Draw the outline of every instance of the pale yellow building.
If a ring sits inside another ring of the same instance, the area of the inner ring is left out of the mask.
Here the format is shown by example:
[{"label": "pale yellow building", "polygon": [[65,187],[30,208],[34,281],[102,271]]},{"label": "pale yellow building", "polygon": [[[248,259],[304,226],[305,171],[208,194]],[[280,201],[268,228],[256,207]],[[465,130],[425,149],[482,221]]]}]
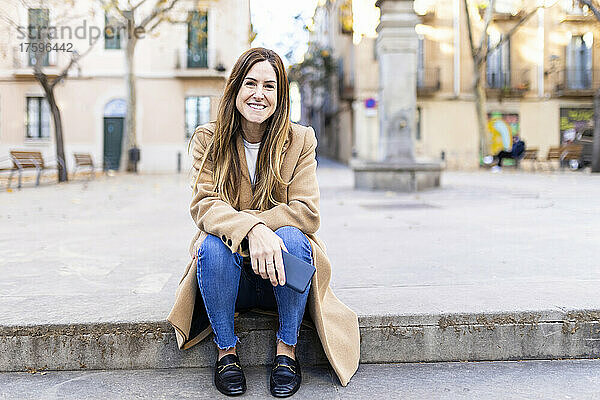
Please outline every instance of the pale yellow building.
[{"label": "pale yellow building", "polygon": [[[90,152],[98,165],[116,169],[119,161],[118,151],[125,129],[126,100],[124,38],[104,33],[105,27],[115,24],[95,0],[78,0],[71,5],[63,1],[41,1],[28,9],[19,0],[7,0],[0,5],[0,114],[0,158],[7,156],[10,150],[40,150],[48,159],[55,156],[53,125],[41,86],[34,77],[30,57],[23,44],[31,41],[22,31],[35,20],[44,19],[50,27],[57,27],[58,35],[51,43],[59,45],[58,50],[50,52],[44,69],[49,76],[55,75],[69,62],[70,54],[66,50],[71,48],[82,53],[89,47],[90,37],[95,36],[96,28],[103,33],[91,50],[70,72],[68,78],[57,86],[55,95],[62,114],[66,159],[72,171],[73,152]],[[142,157],[137,170],[144,172],[177,171],[179,156],[184,172],[189,166],[189,159],[186,155],[188,139],[195,127],[214,118],[225,80],[238,56],[250,46],[251,32],[249,0],[226,0],[202,1],[180,0],[170,14],[172,22],[164,21],[154,32],[145,34],[139,39],[134,60],[137,83],[137,135]],[[148,2],[136,11],[136,19],[144,17],[155,2]]]},{"label": "pale yellow building", "polygon": [[[529,148],[539,148],[539,158],[544,158],[549,148],[581,136],[590,135],[593,129],[593,94],[600,86],[600,24],[590,12],[577,6],[578,2],[560,0],[546,3],[539,1],[497,0],[492,22],[488,31],[490,42],[495,43],[526,13],[545,3],[517,32],[508,43],[490,56],[484,70],[490,131],[497,136],[503,128],[511,134],[519,133]],[[416,29],[419,40],[417,55],[417,127],[414,139],[416,157],[422,161],[445,159],[448,168],[467,169],[478,168],[480,157],[473,90],[473,64],[469,42],[463,0],[423,0],[415,2],[415,10],[421,19]],[[348,120],[352,120],[352,129],[345,128],[341,135],[351,139],[351,146],[339,146],[333,156],[345,162],[352,157],[352,147],[357,158],[374,160],[379,127],[376,102],[378,94],[378,68],[375,50],[377,20],[370,19],[371,28],[364,29],[365,10],[374,9],[375,0],[354,0],[354,43],[348,48],[349,35],[344,36],[339,21],[329,18],[339,25],[328,27],[330,39],[328,43],[344,65],[342,73],[353,75],[333,80],[343,85],[337,100],[341,104],[330,114],[339,116],[338,126],[346,126]],[[476,44],[480,38],[483,22],[474,3],[470,9]],[[330,15],[341,15],[339,9],[348,0],[322,2]],[[348,106],[352,109],[352,117],[345,115]],[[360,21],[363,35],[355,28]],[[499,150],[495,147],[488,152]]]}]

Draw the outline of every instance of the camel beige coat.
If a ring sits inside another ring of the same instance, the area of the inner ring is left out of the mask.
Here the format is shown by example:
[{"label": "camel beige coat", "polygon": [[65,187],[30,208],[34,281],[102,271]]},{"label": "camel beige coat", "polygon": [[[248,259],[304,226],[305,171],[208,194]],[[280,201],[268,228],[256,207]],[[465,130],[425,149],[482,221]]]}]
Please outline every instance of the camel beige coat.
[{"label": "camel beige coat", "polygon": [[[289,187],[277,190],[274,198],[283,203],[263,212],[249,209],[253,194],[241,134],[237,138],[237,147],[242,173],[239,203],[234,207],[219,199],[218,194],[213,191],[212,163],[208,157],[198,181],[197,193],[193,197],[190,208],[192,217],[199,229],[190,246],[190,260],[177,288],[175,303],[167,319],[174,326],[179,348],[188,349],[208,336],[212,332],[197,282],[197,250],[208,233],[218,236],[231,250],[245,257],[249,256],[246,236],[253,226],[262,222],[274,231],[280,227],[290,225],[299,228],[309,239],[316,272],[313,278],[307,303],[309,312],[327,357],[342,385],[346,386],[358,367],[360,352],[360,337],[357,315],[336,297],[329,286],[331,275],[331,265],[326,253],[325,244],[315,234],[320,225],[319,204],[320,195],[316,174],[316,150],[317,142],[314,129],[292,123],[292,140],[287,139],[283,147],[284,159],[281,174],[286,182],[293,179]],[[214,130],[214,122],[197,128],[193,146],[192,187],[198,172],[206,146]]]}]

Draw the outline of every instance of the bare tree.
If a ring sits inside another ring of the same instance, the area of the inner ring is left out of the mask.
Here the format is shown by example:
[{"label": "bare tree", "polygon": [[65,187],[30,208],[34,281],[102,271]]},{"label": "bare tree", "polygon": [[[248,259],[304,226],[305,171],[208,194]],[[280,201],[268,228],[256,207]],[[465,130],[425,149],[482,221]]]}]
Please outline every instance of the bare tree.
[{"label": "bare tree", "polygon": [[[594,134],[592,156],[592,166],[591,168],[592,172],[600,172],[600,86],[596,91],[594,97]],[[600,22],[600,5],[597,1],[589,0],[578,0],[582,7],[585,5],[590,9],[598,21]]]},{"label": "bare tree", "polygon": [[[48,103],[53,122],[56,147],[56,155],[58,170],[58,182],[68,182],[68,175],[64,147],[64,139],[61,112],[56,100],[54,91],[57,85],[65,80],[73,66],[77,65],[78,61],[90,52],[97,40],[92,39],[90,45],[83,53],[73,50],[69,61],[52,79],[47,73],[47,68],[44,64],[51,51],[62,51],[54,48],[51,42],[52,35],[48,25],[50,21],[46,20],[31,21],[27,29],[28,36],[35,32],[34,36],[27,44],[32,55],[31,60],[34,76],[44,90],[45,97]],[[65,8],[65,3],[53,2],[36,2],[30,5],[26,1],[20,0],[21,4],[28,9],[43,7],[47,9],[52,6],[53,10],[57,11]],[[63,13],[57,13],[55,24],[60,25],[79,17],[70,13],[69,7],[66,7],[67,11]],[[0,16],[3,21],[16,28],[22,26],[3,13]]]},{"label": "bare tree", "polygon": [[[137,4],[132,4],[131,0],[124,1],[112,0],[98,0],[106,12],[113,14],[124,23],[126,34],[126,48],[125,52],[126,70],[127,107],[126,124],[126,138],[124,146],[123,158],[132,150],[139,152],[137,138],[136,123],[137,117],[136,109],[137,101],[135,68],[134,64],[135,52],[138,41],[143,35],[152,33],[164,21],[172,22],[170,12],[180,0],[156,0],[153,6],[147,11],[143,6],[148,0],[138,0]],[[128,158],[126,170],[130,172],[137,172],[137,161]],[[141,15],[142,10],[146,11],[146,16]]]},{"label": "bare tree", "polygon": [[466,18],[469,41],[474,67],[473,88],[474,93],[478,127],[480,155],[485,155],[488,148],[487,119],[486,106],[487,99],[485,89],[485,85],[482,79],[488,55],[492,53],[499,48],[515,34],[521,26],[527,22],[537,11],[545,6],[537,6],[532,10],[525,13],[512,27],[509,31],[503,34],[501,39],[494,46],[489,47],[487,31],[491,22],[494,9],[495,0],[491,0],[486,4],[484,18],[484,25],[478,45],[475,44],[468,0],[463,0],[466,14]]},{"label": "bare tree", "polygon": [[34,66],[34,75],[44,90],[45,96],[48,102],[54,125],[55,131],[56,153],[58,168],[58,178],[59,182],[64,182],[68,181],[68,175],[66,167],[66,160],[64,150],[64,139],[62,125],[61,112],[56,101],[54,90],[56,86],[66,78],[70,69],[84,56],[92,49],[91,45],[84,53],[80,54],[74,51],[69,62],[59,73],[55,78],[49,78],[44,69],[42,59],[44,52],[37,52],[36,57],[37,61]]}]

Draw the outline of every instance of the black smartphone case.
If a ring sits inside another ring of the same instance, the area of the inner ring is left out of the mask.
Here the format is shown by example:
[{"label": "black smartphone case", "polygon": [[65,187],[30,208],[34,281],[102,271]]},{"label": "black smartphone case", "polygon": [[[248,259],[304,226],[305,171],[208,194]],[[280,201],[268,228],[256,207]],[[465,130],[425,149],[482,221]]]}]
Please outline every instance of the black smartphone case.
[{"label": "black smartphone case", "polygon": [[286,282],[285,285],[300,293],[304,293],[306,290],[316,270],[314,266],[283,250],[282,249],[282,254],[284,266]]}]

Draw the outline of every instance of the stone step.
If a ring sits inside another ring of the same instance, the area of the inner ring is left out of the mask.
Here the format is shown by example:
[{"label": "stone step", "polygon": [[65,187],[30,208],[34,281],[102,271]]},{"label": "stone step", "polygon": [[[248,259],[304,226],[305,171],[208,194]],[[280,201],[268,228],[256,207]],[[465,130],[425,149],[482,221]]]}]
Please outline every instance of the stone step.
[{"label": "stone step", "polygon": [[[557,361],[414,363],[361,365],[347,387],[341,387],[330,368],[302,366],[302,384],[298,392],[293,396],[293,400],[310,399],[356,400],[361,399],[446,399],[450,400],[463,399],[598,399],[598,383],[600,379],[600,360],[563,360]],[[213,385],[213,368],[182,368],[178,369],[73,371],[48,371],[32,374],[21,372],[0,373],[0,399],[36,400],[43,399],[77,400],[84,399],[122,400],[137,399],[225,399]],[[244,366],[248,389],[242,399],[273,399],[269,392],[269,368],[260,366]]]},{"label": "stone step", "polygon": [[[600,358],[600,310],[561,311],[552,310],[534,312],[458,314],[384,315],[359,316],[361,335],[361,363],[426,362],[582,358]],[[144,369],[212,366],[216,356],[216,347],[209,338],[188,350],[179,351],[172,327],[165,321],[150,321],[139,323],[122,322],[64,325],[0,326],[0,371],[108,369]],[[275,331],[279,325],[275,317],[247,312],[236,320],[236,331],[240,339],[238,350],[246,365],[269,365],[274,355]],[[297,352],[304,365],[321,365],[327,362],[315,331],[309,328],[302,327]]]}]

